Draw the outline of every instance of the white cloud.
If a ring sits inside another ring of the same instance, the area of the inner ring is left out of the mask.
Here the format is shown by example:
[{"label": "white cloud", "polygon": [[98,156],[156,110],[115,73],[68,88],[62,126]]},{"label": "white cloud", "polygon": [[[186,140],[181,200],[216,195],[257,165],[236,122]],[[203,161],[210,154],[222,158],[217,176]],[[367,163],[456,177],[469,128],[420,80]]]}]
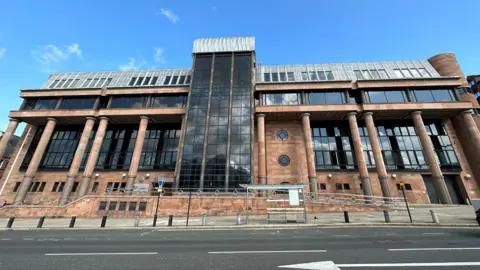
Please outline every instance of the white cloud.
[{"label": "white cloud", "polygon": [[142,59],[139,61],[133,57],[131,57],[130,56],[129,61],[127,64],[121,64],[119,67],[120,70],[137,70],[144,66],[147,63]]},{"label": "white cloud", "polygon": [[166,61],[164,55],[164,49],[160,48],[153,48],[154,52],[154,61],[158,63],[166,63]]},{"label": "white cloud", "polygon": [[168,19],[173,23],[175,23],[179,20],[180,20],[179,16],[172,11],[173,10],[167,9],[162,8],[161,10],[160,8],[160,12],[157,12],[156,15],[162,14],[164,16]]},{"label": "white cloud", "polygon": [[0,48],[0,58],[1,58],[5,55],[6,49],[4,48]]},{"label": "white cloud", "polygon": [[36,50],[31,50],[31,55],[40,66],[41,70],[44,72],[52,72],[54,65],[68,60],[72,55],[78,58],[82,59],[82,52],[78,44],[73,43],[69,45],[61,47],[58,47],[54,45],[46,45],[38,47]]},{"label": "white cloud", "polygon": [[212,6],[211,10],[212,8],[212,12],[216,12],[217,11],[217,7],[216,6]]}]

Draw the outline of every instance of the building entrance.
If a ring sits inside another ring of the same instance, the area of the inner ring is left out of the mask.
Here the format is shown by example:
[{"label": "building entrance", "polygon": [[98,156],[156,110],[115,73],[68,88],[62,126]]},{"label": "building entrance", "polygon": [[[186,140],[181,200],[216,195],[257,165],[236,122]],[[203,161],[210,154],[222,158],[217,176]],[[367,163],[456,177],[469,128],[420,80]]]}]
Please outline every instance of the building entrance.
[{"label": "building entrance", "polygon": [[[464,204],[460,191],[459,187],[456,181],[456,177],[455,175],[452,175],[448,176],[444,176],[444,179],[450,196],[452,200],[453,204]],[[423,178],[430,201],[433,204],[440,204],[440,201],[436,193],[433,182],[431,176],[423,176]]]}]

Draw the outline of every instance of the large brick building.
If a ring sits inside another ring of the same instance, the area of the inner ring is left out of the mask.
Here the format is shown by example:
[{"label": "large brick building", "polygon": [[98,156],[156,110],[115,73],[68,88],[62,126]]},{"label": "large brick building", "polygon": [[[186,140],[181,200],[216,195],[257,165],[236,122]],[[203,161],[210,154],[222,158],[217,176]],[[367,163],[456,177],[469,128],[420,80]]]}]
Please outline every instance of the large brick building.
[{"label": "large brick building", "polygon": [[[174,192],[192,190],[225,192],[241,191],[240,185],[245,183],[264,184],[305,183],[311,192],[348,193],[388,197],[399,195],[398,183],[405,182],[409,201],[421,203],[468,203],[468,199],[480,197],[480,142],[478,106],[453,53],[439,54],[427,60],[330,64],[310,64],[269,66],[257,64],[254,38],[242,38],[199,39],[194,42],[192,68],[167,70],[61,73],[51,75],[44,85],[36,89],[22,89],[20,95],[25,100],[20,108],[10,113],[10,124],[0,143],[0,155],[5,151],[5,147],[20,122],[28,123],[17,147],[1,181],[3,198],[14,205],[62,205],[85,196],[125,196],[133,206],[152,193],[157,178],[167,179],[167,190]],[[149,191],[141,193],[140,186]]]}]

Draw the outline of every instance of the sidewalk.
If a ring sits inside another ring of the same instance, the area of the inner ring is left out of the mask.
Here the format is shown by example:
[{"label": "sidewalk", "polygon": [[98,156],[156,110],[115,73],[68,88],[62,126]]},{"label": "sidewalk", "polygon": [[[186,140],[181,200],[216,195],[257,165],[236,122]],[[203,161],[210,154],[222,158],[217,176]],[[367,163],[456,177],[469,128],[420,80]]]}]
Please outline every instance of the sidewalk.
[{"label": "sidewalk", "polygon": [[[411,226],[407,211],[390,211],[389,213],[391,222],[386,224],[383,212],[372,212],[368,213],[360,212],[349,213],[350,223],[345,225],[344,213],[309,213],[307,216],[307,223],[274,223],[268,224],[266,215],[249,216],[247,226],[245,214],[241,216],[241,225],[236,225],[237,216],[207,216],[206,221],[206,227],[213,228],[235,228],[247,227],[251,228],[278,227],[340,226],[356,226],[360,225],[365,226],[369,225],[374,226],[389,225],[396,226]],[[416,208],[411,211],[414,225],[429,226],[478,226],[472,206],[459,206],[453,207],[433,207],[439,219],[439,224],[434,224],[430,212],[430,208]],[[106,228],[120,228],[125,229],[130,228],[134,229],[135,218],[108,218],[106,222]],[[52,218],[46,217],[42,228],[53,229],[68,228],[70,222],[70,218]],[[176,229],[186,228],[186,217],[174,217],[172,227],[167,227],[168,223],[168,217],[159,217],[157,221],[157,227],[163,228]],[[38,222],[38,218],[16,218],[11,229],[36,229]],[[101,218],[78,218],[75,223],[75,228],[89,229],[99,228],[101,223]],[[193,228],[197,227],[206,228],[202,224],[202,217],[195,216],[189,218],[189,228]],[[139,228],[151,228],[153,224],[153,217],[140,218]],[[0,229],[6,229],[8,218],[0,218]]]}]

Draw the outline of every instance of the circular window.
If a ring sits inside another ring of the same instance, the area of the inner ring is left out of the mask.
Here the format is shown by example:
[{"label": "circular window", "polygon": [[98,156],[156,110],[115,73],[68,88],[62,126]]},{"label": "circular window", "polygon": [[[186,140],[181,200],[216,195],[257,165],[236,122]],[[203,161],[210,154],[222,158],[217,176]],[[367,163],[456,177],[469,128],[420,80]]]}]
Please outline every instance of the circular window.
[{"label": "circular window", "polygon": [[288,166],[290,162],[290,158],[286,155],[281,155],[278,159],[278,163],[282,166]]},{"label": "circular window", "polygon": [[279,132],[278,130],[277,137],[280,140],[287,140],[288,138],[288,132],[284,130],[280,130]]}]

